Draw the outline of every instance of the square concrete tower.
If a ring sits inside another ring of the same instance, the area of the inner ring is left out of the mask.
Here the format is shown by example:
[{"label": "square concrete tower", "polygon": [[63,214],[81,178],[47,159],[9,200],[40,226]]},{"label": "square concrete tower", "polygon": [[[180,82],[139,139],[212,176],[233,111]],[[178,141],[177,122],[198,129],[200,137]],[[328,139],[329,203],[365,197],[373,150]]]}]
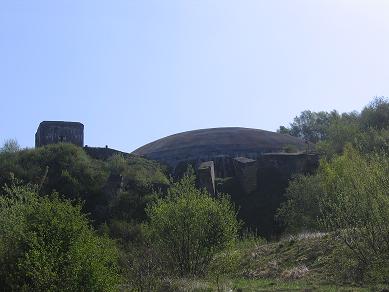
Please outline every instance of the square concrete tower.
[{"label": "square concrete tower", "polygon": [[81,147],[85,146],[84,145],[84,124],[77,122],[53,121],[44,121],[40,123],[40,124],[35,135],[35,147],[38,147],[50,144],[63,143],[71,143]]}]

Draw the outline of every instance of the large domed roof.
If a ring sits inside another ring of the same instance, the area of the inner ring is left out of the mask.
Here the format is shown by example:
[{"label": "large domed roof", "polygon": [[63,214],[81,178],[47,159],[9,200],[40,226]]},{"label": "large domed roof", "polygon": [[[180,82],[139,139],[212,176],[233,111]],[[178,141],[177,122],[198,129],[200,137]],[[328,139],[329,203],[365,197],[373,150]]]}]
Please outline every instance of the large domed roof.
[{"label": "large domed roof", "polygon": [[139,148],[132,153],[134,154],[144,156],[148,158],[162,161],[171,164],[175,164],[180,161],[191,159],[204,159],[222,155],[227,155],[235,157],[241,156],[250,157],[266,153],[283,152],[286,147],[292,147],[297,151],[301,151],[305,150],[306,146],[305,142],[301,139],[291,136],[263,130],[246,128],[232,127],[225,128],[216,128],[196,130],[176,134],[154,141]]}]

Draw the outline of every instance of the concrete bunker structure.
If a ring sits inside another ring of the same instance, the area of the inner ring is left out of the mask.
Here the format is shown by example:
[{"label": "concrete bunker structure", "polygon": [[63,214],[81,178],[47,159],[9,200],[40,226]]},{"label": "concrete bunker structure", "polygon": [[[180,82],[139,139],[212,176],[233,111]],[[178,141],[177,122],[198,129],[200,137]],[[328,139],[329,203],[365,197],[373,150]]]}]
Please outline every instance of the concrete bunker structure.
[{"label": "concrete bunker structure", "polygon": [[[205,187],[213,195],[216,191],[215,182],[217,178],[235,177],[239,182],[245,194],[249,194],[258,189],[264,167],[268,171],[274,169],[288,176],[297,173],[306,172],[315,167],[318,157],[315,153],[309,151],[314,148],[301,139],[287,135],[256,129],[232,127],[196,130],[180,133],[163,138],[136,149],[133,154],[143,156],[149,159],[156,160],[169,166],[173,175],[178,176],[184,172],[189,164],[195,168],[200,186]],[[287,153],[290,148],[295,149],[295,153]]]},{"label": "concrete bunker structure", "polygon": [[319,155],[313,151],[315,146],[301,139],[287,135],[257,129],[239,128],[216,128],[199,130],[175,134],[150,143],[134,151],[133,154],[139,155],[149,159],[155,160],[168,166],[172,175],[179,178],[190,165],[195,169],[199,186],[205,188],[211,194],[221,193],[230,195],[231,199],[239,208],[239,217],[245,222],[246,227],[256,231],[267,238],[278,235],[283,227],[275,221],[276,210],[285,199],[285,191],[293,175],[312,173],[319,165]]},{"label": "concrete bunker structure", "polygon": [[35,147],[39,147],[51,144],[62,143],[71,143],[81,147],[85,146],[84,145],[84,125],[79,122],[53,121],[44,121],[40,123],[40,124],[35,135]]},{"label": "concrete bunker structure", "polygon": [[200,186],[204,187],[210,194],[214,195],[216,194],[215,185],[215,181],[214,162],[212,161],[209,161],[201,163],[197,170],[198,178]]}]

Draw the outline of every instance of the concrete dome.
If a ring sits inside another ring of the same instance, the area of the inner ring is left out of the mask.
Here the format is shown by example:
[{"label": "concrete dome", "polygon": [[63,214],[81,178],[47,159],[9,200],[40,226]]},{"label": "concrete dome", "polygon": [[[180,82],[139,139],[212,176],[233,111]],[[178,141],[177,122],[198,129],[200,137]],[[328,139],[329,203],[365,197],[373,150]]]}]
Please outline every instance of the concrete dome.
[{"label": "concrete dome", "polygon": [[255,158],[265,153],[274,153],[285,152],[285,147],[291,147],[298,151],[304,151],[306,148],[306,143],[301,139],[291,136],[263,130],[246,128],[232,127],[216,128],[196,130],[175,134],[155,141],[145,145],[137,149],[132,153],[148,158],[164,162],[174,167],[181,161],[196,160],[200,160],[205,161],[210,160],[214,157],[222,156]]}]

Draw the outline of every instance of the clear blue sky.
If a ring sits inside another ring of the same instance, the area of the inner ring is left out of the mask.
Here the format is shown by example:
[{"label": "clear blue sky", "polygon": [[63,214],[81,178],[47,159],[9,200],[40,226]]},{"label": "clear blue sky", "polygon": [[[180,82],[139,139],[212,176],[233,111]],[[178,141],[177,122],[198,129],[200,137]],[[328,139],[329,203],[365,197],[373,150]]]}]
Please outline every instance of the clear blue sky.
[{"label": "clear blue sky", "polygon": [[200,128],[227,126],[239,126],[275,130],[282,124],[287,124],[303,109],[348,111],[359,110],[375,96],[389,96],[389,1],[359,0],[157,0],[0,0],[0,143],[9,138],[16,138],[22,146],[33,147],[35,130],[41,120],[55,120],[79,121],[85,123],[85,143],[92,146],[108,146],[125,151],[131,151],[146,143],[173,133]]}]

